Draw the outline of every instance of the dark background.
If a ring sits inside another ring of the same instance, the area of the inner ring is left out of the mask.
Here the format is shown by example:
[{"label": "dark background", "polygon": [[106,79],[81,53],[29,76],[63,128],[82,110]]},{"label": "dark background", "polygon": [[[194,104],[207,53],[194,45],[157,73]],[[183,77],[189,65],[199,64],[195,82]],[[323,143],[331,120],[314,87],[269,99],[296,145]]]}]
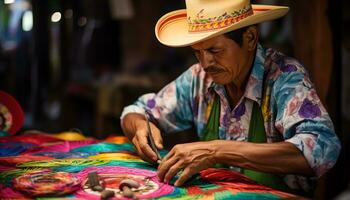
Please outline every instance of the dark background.
[{"label": "dark background", "polygon": [[[11,0],[0,0],[0,89],[12,94],[19,101],[25,112],[25,124],[22,130],[35,129],[51,133],[55,133],[77,128],[86,135],[102,139],[111,134],[121,134],[119,117],[124,106],[132,103],[141,94],[157,91],[196,61],[189,48],[169,48],[159,44],[154,35],[154,26],[159,17],[168,12],[185,7],[184,0],[72,0],[16,0],[12,4]],[[349,2],[338,0],[281,1],[273,0],[258,0],[251,3],[285,5],[290,6],[291,10],[286,17],[260,25],[261,43],[266,47],[273,47],[301,61],[309,71],[321,99],[333,119],[337,133],[343,144],[342,152],[337,164],[328,174],[320,179],[315,194],[315,199],[332,199],[348,188],[349,178],[349,138],[346,133],[350,131],[350,73],[350,17]],[[182,135],[179,140],[189,139]]]}]

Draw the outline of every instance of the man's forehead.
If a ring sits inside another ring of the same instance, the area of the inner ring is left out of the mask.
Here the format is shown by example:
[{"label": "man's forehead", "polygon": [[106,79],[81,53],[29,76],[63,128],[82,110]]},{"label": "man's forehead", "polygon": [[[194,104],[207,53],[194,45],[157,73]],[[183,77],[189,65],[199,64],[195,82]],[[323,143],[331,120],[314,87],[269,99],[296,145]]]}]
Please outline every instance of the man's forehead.
[{"label": "man's forehead", "polygon": [[225,38],[223,35],[219,35],[221,36],[218,36],[202,41],[195,44],[191,45],[191,48],[196,50],[203,49],[208,49],[221,44]]}]

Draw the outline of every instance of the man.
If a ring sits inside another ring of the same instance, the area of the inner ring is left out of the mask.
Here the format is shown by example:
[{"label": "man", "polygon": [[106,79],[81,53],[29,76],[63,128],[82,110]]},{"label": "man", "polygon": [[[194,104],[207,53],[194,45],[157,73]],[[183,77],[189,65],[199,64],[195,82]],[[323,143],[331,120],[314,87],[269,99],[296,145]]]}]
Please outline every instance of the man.
[{"label": "man", "polygon": [[168,133],[184,130],[194,126],[201,141],[193,143],[178,144],[163,158],[158,168],[158,177],[165,182],[169,182],[174,176],[179,175],[174,185],[179,186],[199,171],[220,164],[239,171],[260,183],[285,191],[297,190],[310,191],[312,187],[309,184],[311,180],[321,176],[335,164],[340,150],[340,145],[329,116],[319,99],[305,69],[294,59],[286,56],[272,49],[265,50],[258,42],[259,34],[255,24],[280,17],[287,13],[288,7],[257,5],[251,5],[248,0],[207,0],[186,0],[186,10],[174,11],[162,17],[156,25],[156,36],[161,43],[172,47],[191,46],[199,62],[191,67],[157,94],[147,94],[140,97],[136,103],[125,108],[122,115],[122,127],[127,137],[132,141],[141,157],[145,160],[155,162],[158,158],[148,142],[146,118],[144,116],[145,111],[151,120],[151,128],[157,149],[163,149],[161,132]]}]

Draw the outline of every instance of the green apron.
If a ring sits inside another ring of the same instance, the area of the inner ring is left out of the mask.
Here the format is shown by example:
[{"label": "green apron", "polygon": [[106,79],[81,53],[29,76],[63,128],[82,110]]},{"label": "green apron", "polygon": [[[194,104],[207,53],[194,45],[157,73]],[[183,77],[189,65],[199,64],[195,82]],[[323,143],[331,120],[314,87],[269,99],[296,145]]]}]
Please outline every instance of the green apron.
[{"label": "green apron", "polygon": [[[265,131],[263,118],[261,110],[258,104],[254,102],[250,124],[249,129],[248,142],[259,143],[266,143],[266,135]],[[282,178],[276,175],[260,172],[253,170],[243,169],[243,174],[249,177],[258,183],[271,187],[275,189],[291,192],[291,191],[288,187],[284,182]],[[214,140],[219,138],[219,132],[220,110],[220,97],[216,94],[212,107],[208,121],[207,125],[204,130],[204,135],[202,139],[204,141]],[[215,167],[221,167],[224,165],[219,165]]]}]

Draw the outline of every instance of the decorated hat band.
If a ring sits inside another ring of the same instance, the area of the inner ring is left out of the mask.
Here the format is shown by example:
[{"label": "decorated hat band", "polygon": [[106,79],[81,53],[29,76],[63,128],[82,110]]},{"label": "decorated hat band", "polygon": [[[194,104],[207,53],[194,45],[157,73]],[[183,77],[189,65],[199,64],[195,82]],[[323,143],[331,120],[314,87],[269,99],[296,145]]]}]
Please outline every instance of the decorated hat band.
[{"label": "decorated hat band", "polygon": [[192,19],[189,15],[188,20],[189,28],[189,32],[196,32],[207,31],[224,28],[225,27],[240,21],[245,18],[251,15],[253,15],[253,11],[250,5],[249,6],[242,8],[237,11],[229,12],[231,13],[225,12],[218,16],[206,18],[205,19],[203,15],[201,15],[205,10],[203,9],[197,14],[195,19]]}]

